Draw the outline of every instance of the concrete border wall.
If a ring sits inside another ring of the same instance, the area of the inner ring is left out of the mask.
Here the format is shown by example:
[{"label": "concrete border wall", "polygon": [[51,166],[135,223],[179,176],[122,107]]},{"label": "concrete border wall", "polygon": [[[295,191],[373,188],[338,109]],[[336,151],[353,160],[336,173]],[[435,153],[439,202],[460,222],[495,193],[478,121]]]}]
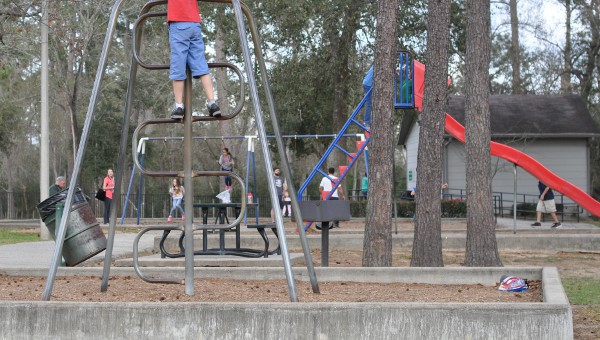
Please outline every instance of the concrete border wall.
[{"label": "concrete border wall", "polygon": [[[154,339],[390,339],[503,339],[533,338],[573,339],[572,313],[556,268],[334,268],[317,268],[320,282],[340,279],[379,282],[459,282],[492,285],[499,280],[499,272],[542,280],[545,302],[516,304],[498,303],[203,303],[90,303],[60,302],[0,302],[0,339],[129,339],[133,338]],[[283,277],[282,268],[244,268],[233,270],[229,268],[202,269],[197,270],[206,277],[221,275],[237,276],[252,271],[255,278]],[[306,279],[305,271],[297,270],[298,279]],[[78,268],[61,268],[60,273],[64,274]],[[118,275],[126,270],[111,271],[111,275]],[[102,268],[85,268],[85,270],[96,270]]]}]

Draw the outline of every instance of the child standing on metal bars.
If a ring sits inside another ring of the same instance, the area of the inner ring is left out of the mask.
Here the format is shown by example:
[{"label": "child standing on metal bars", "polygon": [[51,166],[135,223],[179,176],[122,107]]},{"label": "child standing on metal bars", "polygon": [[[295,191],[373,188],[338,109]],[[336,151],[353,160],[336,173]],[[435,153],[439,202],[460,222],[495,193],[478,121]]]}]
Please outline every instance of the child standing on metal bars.
[{"label": "child standing on metal bars", "polygon": [[173,89],[175,100],[175,106],[170,115],[170,119],[183,119],[185,112],[183,101],[184,81],[187,77],[186,70],[186,66],[190,67],[193,78],[201,80],[207,99],[206,104],[210,117],[221,117],[220,107],[215,102],[213,85],[205,55],[205,51],[202,32],[200,12],[198,6],[197,0],[168,0],[167,11],[167,18],[169,31],[170,55],[170,74],[169,78],[173,81]]}]

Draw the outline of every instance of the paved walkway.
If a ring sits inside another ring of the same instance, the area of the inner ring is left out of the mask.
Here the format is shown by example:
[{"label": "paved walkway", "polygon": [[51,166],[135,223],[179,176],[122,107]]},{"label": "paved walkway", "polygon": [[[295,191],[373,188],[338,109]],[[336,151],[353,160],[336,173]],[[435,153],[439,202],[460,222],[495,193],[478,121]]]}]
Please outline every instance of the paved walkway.
[{"label": "paved walkway", "polygon": [[[49,268],[54,251],[55,241],[42,241],[40,242],[27,242],[0,246],[0,272],[2,268]],[[137,234],[135,233],[117,233],[115,237],[112,256],[113,259],[118,259],[130,257],[132,253],[133,241]],[[151,250],[154,245],[154,235],[150,233],[146,233],[140,240],[138,249],[140,253]],[[104,251],[83,263],[87,266],[97,264],[101,266],[104,260],[105,251]]]},{"label": "paved walkway", "polygon": [[[551,230],[550,226],[554,223],[552,221],[549,217],[545,222],[541,222],[542,226],[540,227],[533,227],[530,225],[536,221],[530,220],[525,220],[517,219],[515,225],[515,221],[511,218],[505,218],[497,217],[497,225],[498,229],[508,229],[512,230],[513,228],[517,230]],[[562,227],[558,228],[560,230],[564,229],[591,230],[598,230],[600,233],[600,228],[588,223],[582,223],[574,221],[566,221],[562,223]]]}]

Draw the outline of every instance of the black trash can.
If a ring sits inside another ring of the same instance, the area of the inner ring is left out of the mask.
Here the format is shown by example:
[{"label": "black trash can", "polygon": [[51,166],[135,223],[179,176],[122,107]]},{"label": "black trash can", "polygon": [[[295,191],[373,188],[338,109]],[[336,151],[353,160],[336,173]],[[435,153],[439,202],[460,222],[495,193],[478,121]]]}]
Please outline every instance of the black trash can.
[{"label": "black trash can", "polygon": [[[66,227],[66,232],[62,251],[62,255],[65,260],[67,266],[74,266],[90,258],[106,249],[107,240],[84,194],[80,188],[76,188],[69,218]],[[60,202],[64,204],[66,199],[68,189],[64,189],[58,193],[39,203],[37,207],[42,220],[50,231],[54,239],[56,239],[56,230],[61,221],[56,222],[56,204]]]}]

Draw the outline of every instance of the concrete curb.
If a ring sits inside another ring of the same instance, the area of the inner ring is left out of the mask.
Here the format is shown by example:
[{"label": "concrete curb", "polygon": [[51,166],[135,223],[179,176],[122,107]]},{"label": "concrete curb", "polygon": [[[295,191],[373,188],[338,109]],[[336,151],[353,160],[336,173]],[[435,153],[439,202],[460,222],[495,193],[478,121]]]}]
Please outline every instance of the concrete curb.
[{"label": "concrete curb", "polygon": [[[316,268],[319,281],[336,280],[370,282],[477,283],[495,285],[503,273],[535,279],[543,278],[544,302],[515,304],[497,303],[204,303],[107,303],[39,302],[0,302],[0,338],[15,339],[33,338],[56,339],[128,339],[132,338],[157,339],[171,338],[184,339],[454,339],[489,339],[544,338],[569,339],[573,337],[572,313],[555,268],[523,267],[489,268]],[[197,277],[210,277],[272,279],[285,277],[282,268],[196,268]],[[101,273],[102,268],[78,268],[59,268],[59,275],[95,275],[91,272]],[[146,268],[147,271],[159,271],[163,274],[183,275],[183,268]],[[132,275],[132,268],[114,268],[110,275]],[[305,269],[295,268],[296,279],[308,280]],[[40,269],[45,276],[46,270]]]}]

